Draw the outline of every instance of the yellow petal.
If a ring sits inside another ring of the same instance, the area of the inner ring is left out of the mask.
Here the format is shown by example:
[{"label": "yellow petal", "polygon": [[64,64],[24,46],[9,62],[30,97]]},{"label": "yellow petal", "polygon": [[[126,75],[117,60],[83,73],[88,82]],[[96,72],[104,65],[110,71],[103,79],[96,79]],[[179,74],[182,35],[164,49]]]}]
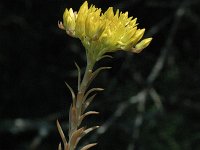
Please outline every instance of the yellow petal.
[{"label": "yellow petal", "polygon": [[76,36],[81,37],[83,37],[85,34],[85,21],[87,17],[88,11],[88,4],[86,0],[80,8],[78,12],[76,21],[75,32]]},{"label": "yellow petal", "polygon": [[135,47],[137,49],[143,49],[147,47],[150,43],[152,40],[152,38],[147,38],[138,43]]},{"label": "yellow petal", "polygon": [[113,7],[109,7],[105,13],[104,14],[105,17],[109,19],[113,18],[114,16]]},{"label": "yellow petal", "polygon": [[122,42],[127,43],[130,41],[131,43],[130,39],[132,36],[133,38],[133,36],[137,30],[137,27],[136,27],[134,28],[133,28],[129,30],[126,32],[121,40]]},{"label": "yellow petal", "polygon": [[133,45],[137,44],[138,41],[143,37],[145,30],[146,29],[139,29],[134,33],[136,34],[132,37],[132,41]]}]

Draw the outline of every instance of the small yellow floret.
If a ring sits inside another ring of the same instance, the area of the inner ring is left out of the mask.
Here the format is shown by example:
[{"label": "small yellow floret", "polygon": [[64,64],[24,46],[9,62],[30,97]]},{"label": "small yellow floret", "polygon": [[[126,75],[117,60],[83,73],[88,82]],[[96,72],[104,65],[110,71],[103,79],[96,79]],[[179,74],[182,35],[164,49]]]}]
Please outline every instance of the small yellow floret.
[{"label": "small yellow floret", "polygon": [[140,52],[149,45],[152,40],[152,38],[147,38],[138,43],[135,47],[135,51],[132,52],[139,53]]}]

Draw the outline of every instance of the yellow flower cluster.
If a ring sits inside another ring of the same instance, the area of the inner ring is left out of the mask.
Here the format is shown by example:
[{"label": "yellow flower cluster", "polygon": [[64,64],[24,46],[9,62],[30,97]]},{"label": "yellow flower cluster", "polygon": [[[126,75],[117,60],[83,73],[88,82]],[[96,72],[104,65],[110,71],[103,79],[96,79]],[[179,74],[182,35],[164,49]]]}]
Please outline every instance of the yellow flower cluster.
[{"label": "yellow flower cluster", "polygon": [[80,8],[78,12],[74,12],[72,8],[66,9],[63,15],[63,23],[59,21],[58,25],[60,28],[66,30],[67,34],[73,37],[79,38],[82,42],[86,50],[88,56],[96,61],[102,57],[105,53],[109,52],[113,52],[119,50],[129,51],[137,53],[141,52],[145,48],[150,44],[152,38],[148,38],[141,40],[144,34],[145,29],[137,29],[137,18],[133,19],[133,17],[128,17],[128,12],[122,13],[118,9],[114,15],[113,7],[109,7],[105,13],[102,13],[100,8],[96,8],[93,4],[89,8],[86,0]]}]

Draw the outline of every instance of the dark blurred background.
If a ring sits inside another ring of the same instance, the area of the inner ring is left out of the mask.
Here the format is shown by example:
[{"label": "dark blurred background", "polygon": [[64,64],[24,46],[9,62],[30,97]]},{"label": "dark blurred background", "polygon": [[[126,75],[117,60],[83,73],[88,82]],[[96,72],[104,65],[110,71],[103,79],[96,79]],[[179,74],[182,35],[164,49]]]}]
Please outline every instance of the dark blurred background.
[{"label": "dark blurred background", "polygon": [[[92,86],[106,88],[96,98],[90,109],[99,111],[101,115],[88,117],[86,125],[103,125],[100,129],[87,136],[81,141],[80,145],[95,141],[99,143],[93,150],[200,150],[200,144],[200,31],[200,0],[90,0],[89,3],[106,10],[110,5],[123,11],[129,11],[129,15],[138,18],[140,28],[146,27],[146,37],[153,37],[153,43],[140,54],[120,52],[112,54],[113,59],[106,59],[96,65],[103,66],[112,66],[111,70],[101,73]],[[75,11],[82,4],[83,0],[0,0],[0,7],[0,150],[55,150],[61,140],[55,125],[57,117],[67,133],[68,111],[71,100],[70,94],[64,83],[65,80],[75,89],[77,85],[77,73],[74,62],[79,64],[83,73],[86,63],[85,52],[79,40],[70,37],[57,27],[57,21],[62,19],[63,10],[67,7],[72,7]]]}]

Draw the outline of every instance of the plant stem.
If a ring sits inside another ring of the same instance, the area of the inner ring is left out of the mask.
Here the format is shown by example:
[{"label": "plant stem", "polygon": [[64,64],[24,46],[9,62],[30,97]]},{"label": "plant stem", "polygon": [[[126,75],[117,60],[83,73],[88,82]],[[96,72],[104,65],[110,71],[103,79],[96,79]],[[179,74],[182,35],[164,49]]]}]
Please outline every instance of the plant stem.
[{"label": "plant stem", "polygon": [[69,127],[70,125],[69,132],[69,150],[75,150],[77,144],[78,143],[73,141],[73,137],[74,133],[77,133],[79,129],[79,127],[82,121],[81,118],[83,108],[84,97],[88,87],[91,82],[92,78],[91,79],[92,73],[92,71],[95,63],[92,63],[88,62],[87,65],[84,75],[83,79],[80,84],[80,89],[79,87],[78,92],[76,96],[75,104],[73,103],[70,110],[69,115]]}]

